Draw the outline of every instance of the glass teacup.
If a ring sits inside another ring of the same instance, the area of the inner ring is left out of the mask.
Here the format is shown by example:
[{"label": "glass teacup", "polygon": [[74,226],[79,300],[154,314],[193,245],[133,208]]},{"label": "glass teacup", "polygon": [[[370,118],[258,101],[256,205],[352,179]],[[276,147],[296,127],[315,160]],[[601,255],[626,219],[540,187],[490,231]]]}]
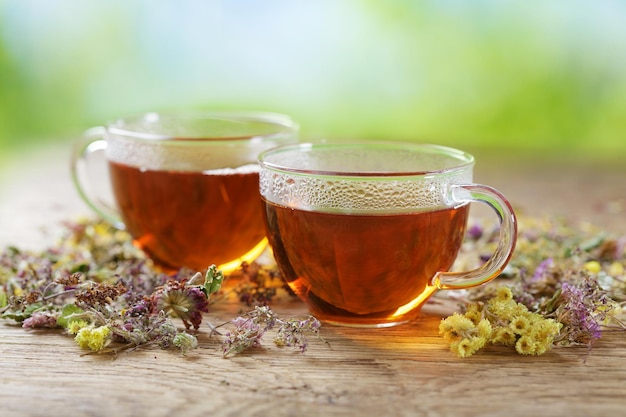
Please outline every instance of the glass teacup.
[{"label": "glass teacup", "polygon": [[[187,267],[202,271],[214,263],[224,270],[234,269],[242,262],[254,260],[266,247],[267,242],[259,202],[257,157],[263,150],[297,141],[297,125],[288,116],[270,113],[232,111],[228,112],[177,113],[151,113],[115,121],[103,127],[91,129],[77,145],[72,164],[75,184],[87,203],[104,218],[129,232],[137,243],[157,264],[167,268]],[[108,179],[103,186],[95,186],[97,179],[91,173],[97,164],[107,167]],[[114,203],[106,201],[105,188],[109,188],[114,197]],[[106,156],[106,165],[92,156],[102,153]]]},{"label": "glass teacup", "polygon": [[[307,303],[312,314],[327,322],[343,325],[377,327],[394,325],[414,319],[424,302],[438,289],[461,289],[483,284],[496,277],[508,263],[516,243],[516,218],[509,202],[494,188],[472,183],[474,158],[465,152],[441,146],[390,142],[385,143],[327,144],[296,144],[269,150],[260,155],[260,190],[264,208],[268,236],[277,264],[290,288]],[[500,238],[494,254],[481,268],[465,272],[449,272],[463,241],[471,202],[482,202],[494,209],[500,222]]]}]

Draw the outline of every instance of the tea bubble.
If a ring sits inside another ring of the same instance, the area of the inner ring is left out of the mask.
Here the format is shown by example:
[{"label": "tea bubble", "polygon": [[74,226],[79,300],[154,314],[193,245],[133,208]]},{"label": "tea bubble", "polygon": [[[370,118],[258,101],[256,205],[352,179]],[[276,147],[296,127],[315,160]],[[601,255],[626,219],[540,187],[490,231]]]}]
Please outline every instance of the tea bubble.
[{"label": "tea bubble", "polygon": [[272,141],[255,143],[246,142],[234,143],[217,142],[209,144],[201,142],[195,143],[187,141],[169,140],[161,140],[157,142],[150,140],[138,140],[109,134],[106,151],[107,160],[147,170],[152,170],[192,172],[226,169],[241,169],[249,173],[253,168],[256,164],[256,159],[259,153],[274,145]]},{"label": "tea bubble", "polygon": [[278,205],[306,210],[332,212],[363,213],[379,212],[384,213],[404,213],[437,209],[448,207],[445,197],[447,188],[451,185],[472,183],[471,170],[465,169],[453,171],[444,176],[432,176],[422,173],[403,175],[397,178],[383,175],[371,175],[361,176],[333,174],[334,175],[310,174],[306,177],[293,173],[270,169],[263,169],[260,174],[260,187],[262,196],[267,200]]}]

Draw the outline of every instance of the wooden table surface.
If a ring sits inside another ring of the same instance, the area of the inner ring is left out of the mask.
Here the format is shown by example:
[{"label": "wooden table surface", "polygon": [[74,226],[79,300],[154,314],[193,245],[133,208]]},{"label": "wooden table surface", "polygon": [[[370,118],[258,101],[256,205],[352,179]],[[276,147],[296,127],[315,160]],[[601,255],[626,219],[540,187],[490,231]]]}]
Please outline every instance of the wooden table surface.
[{"label": "wooden table surface", "polygon": [[[468,416],[596,416],[623,415],[626,411],[626,333],[607,332],[590,353],[586,348],[558,348],[538,357],[521,356],[506,348],[491,347],[463,360],[452,355],[437,330],[442,315],[451,311],[449,306],[430,304],[414,323],[389,329],[367,330],[322,326],[322,333],[329,345],[312,340],[305,354],[275,347],[268,341],[265,349],[224,359],[218,343],[204,326],[199,338],[200,348],[183,357],[179,352],[148,348],[116,356],[83,354],[68,336],[54,331],[29,331],[0,320],[0,416],[283,416],[331,415]],[[520,158],[482,165],[479,154],[475,180],[499,188],[521,213],[563,215],[578,220],[586,220],[626,234],[626,168],[607,166],[596,167],[580,161],[541,161]],[[14,158],[0,170],[0,246],[11,244],[26,248],[39,247],[51,241],[60,220],[90,213],[74,193],[67,171],[69,150],[63,147]],[[218,323],[236,316],[241,306],[234,302],[215,305],[204,321]],[[272,306],[280,314],[304,313],[306,309],[298,300],[281,300]]]}]

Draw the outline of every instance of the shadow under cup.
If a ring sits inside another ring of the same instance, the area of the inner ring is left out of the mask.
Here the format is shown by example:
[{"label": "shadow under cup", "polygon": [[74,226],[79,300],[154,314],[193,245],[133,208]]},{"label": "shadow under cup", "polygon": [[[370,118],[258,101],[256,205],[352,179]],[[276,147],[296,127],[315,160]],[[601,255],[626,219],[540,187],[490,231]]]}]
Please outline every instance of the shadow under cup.
[{"label": "shadow under cup", "polygon": [[[120,120],[85,136],[74,162],[76,183],[86,201],[101,215],[129,232],[138,246],[159,265],[166,268],[188,267],[200,271],[214,263],[226,271],[237,268],[243,261],[252,261],[266,248],[267,242],[258,193],[259,169],[256,158],[263,150],[297,141],[297,126],[286,116],[275,114],[247,112],[222,112],[224,113],[167,114],[150,113],[139,117]],[[95,143],[97,148],[104,148],[109,174],[111,191],[115,202],[114,207],[107,207],[97,198],[99,190],[94,190],[76,168],[89,162],[87,157]]]},{"label": "shadow under cup", "polygon": [[[300,144],[267,151],[260,156],[260,187],[269,241],[279,268],[291,289],[308,304],[310,311],[318,318],[334,324],[370,327],[385,327],[409,321],[417,315],[422,304],[438,289],[460,289],[482,284],[496,277],[509,260],[515,244],[516,224],[512,209],[501,194],[489,187],[472,183],[473,156],[456,150],[432,145],[386,143],[359,144]],[[470,202],[484,202],[496,210],[501,221],[501,240],[492,258],[479,269],[460,273],[448,272],[458,253],[465,234]]]}]

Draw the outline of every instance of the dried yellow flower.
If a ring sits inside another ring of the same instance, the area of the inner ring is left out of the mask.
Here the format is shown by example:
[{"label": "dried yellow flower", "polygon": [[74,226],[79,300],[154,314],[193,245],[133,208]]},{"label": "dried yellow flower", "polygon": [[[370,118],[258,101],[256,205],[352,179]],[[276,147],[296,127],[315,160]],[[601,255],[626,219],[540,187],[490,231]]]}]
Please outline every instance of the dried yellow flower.
[{"label": "dried yellow flower", "polygon": [[614,277],[618,277],[624,275],[625,270],[624,269],[624,264],[623,266],[620,262],[614,261],[609,267],[607,273],[612,276]]},{"label": "dried yellow flower", "polygon": [[111,330],[106,326],[97,327],[89,326],[80,329],[75,336],[76,343],[82,348],[88,348],[94,351],[98,351],[102,349],[110,343]]},{"label": "dried yellow flower", "polygon": [[451,343],[451,351],[455,353],[460,357],[467,357],[472,355],[476,351],[469,338],[465,338]]},{"label": "dried yellow flower", "polygon": [[455,312],[452,316],[442,320],[439,327],[439,332],[447,342],[457,341],[465,337],[475,328],[474,323],[463,315]]},{"label": "dried yellow flower", "polygon": [[517,341],[515,345],[516,351],[520,354],[529,355],[533,355],[537,353],[537,343],[532,337],[528,336],[521,336]]},{"label": "dried yellow flower", "polygon": [[530,328],[530,322],[528,318],[523,315],[515,316],[510,322],[509,326],[514,333],[518,335],[522,335],[526,333]]},{"label": "dried yellow flower", "polygon": [[599,273],[602,269],[602,268],[601,264],[597,261],[588,261],[583,265],[583,269],[590,273],[595,274]]},{"label": "dried yellow flower", "polygon": [[481,321],[483,318],[482,313],[478,311],[467,311],[464,316],[470,320],[471,320],[474,325],[478,325]]},{"label": "dried yellow flower", "polygon": [[479,323],[478,323],[476,327],[478,331],[479,336],[483,338],[488,339],[491,337],[492,331],[492,327],[490,322],[486,319],[481,319]]},{"label": "dried yellow flower", "polygon": [[513,295],[509,287],[503,286],[501,286],[497,288],[495,296],[493,300],[497,302],[508,302],[512,300],[513,300]]},{"label": "dried yellow flower", "polygon": [[492,331],[490,322],[486,319],[481,319],[476,326],[468,317],[455,312],[453,315],[441,321],[439,331],[443,336],[446,341],[450,342],[450,349],[460,357],[468,357],[486,345],[488,341]]},{"label": "dried yellow flower", "polygon": [[555,337],[559,334],[562,324],[552,319],[545,318],[541,314],[530,312],[526,306],[515,301],[512,297],[511,290],[507,287],[500,287],[486,305],[475,303],[469,305],[465,314],[456,313],[440,322],[440,332],[450,344],[451,351],[462,357],[470,356],[488,343],[514,347],[518,353],[526,355],[536,355],[543,354],[552,347]]},{"label": "dried yellow flower", "polygon": [[67,330],[68,334],[76,334],[83,328],[87,327],[90,324],[86,321],[82,320],[73,320],[68,323]]},{"label": "dried yellow flower", "polygon": [[490,342],[494,344],[500,344],[506,346],[514,346],[516,340],[516,336],[512,329],[508,327],[497,327],[493,332],[491,337]]}]

